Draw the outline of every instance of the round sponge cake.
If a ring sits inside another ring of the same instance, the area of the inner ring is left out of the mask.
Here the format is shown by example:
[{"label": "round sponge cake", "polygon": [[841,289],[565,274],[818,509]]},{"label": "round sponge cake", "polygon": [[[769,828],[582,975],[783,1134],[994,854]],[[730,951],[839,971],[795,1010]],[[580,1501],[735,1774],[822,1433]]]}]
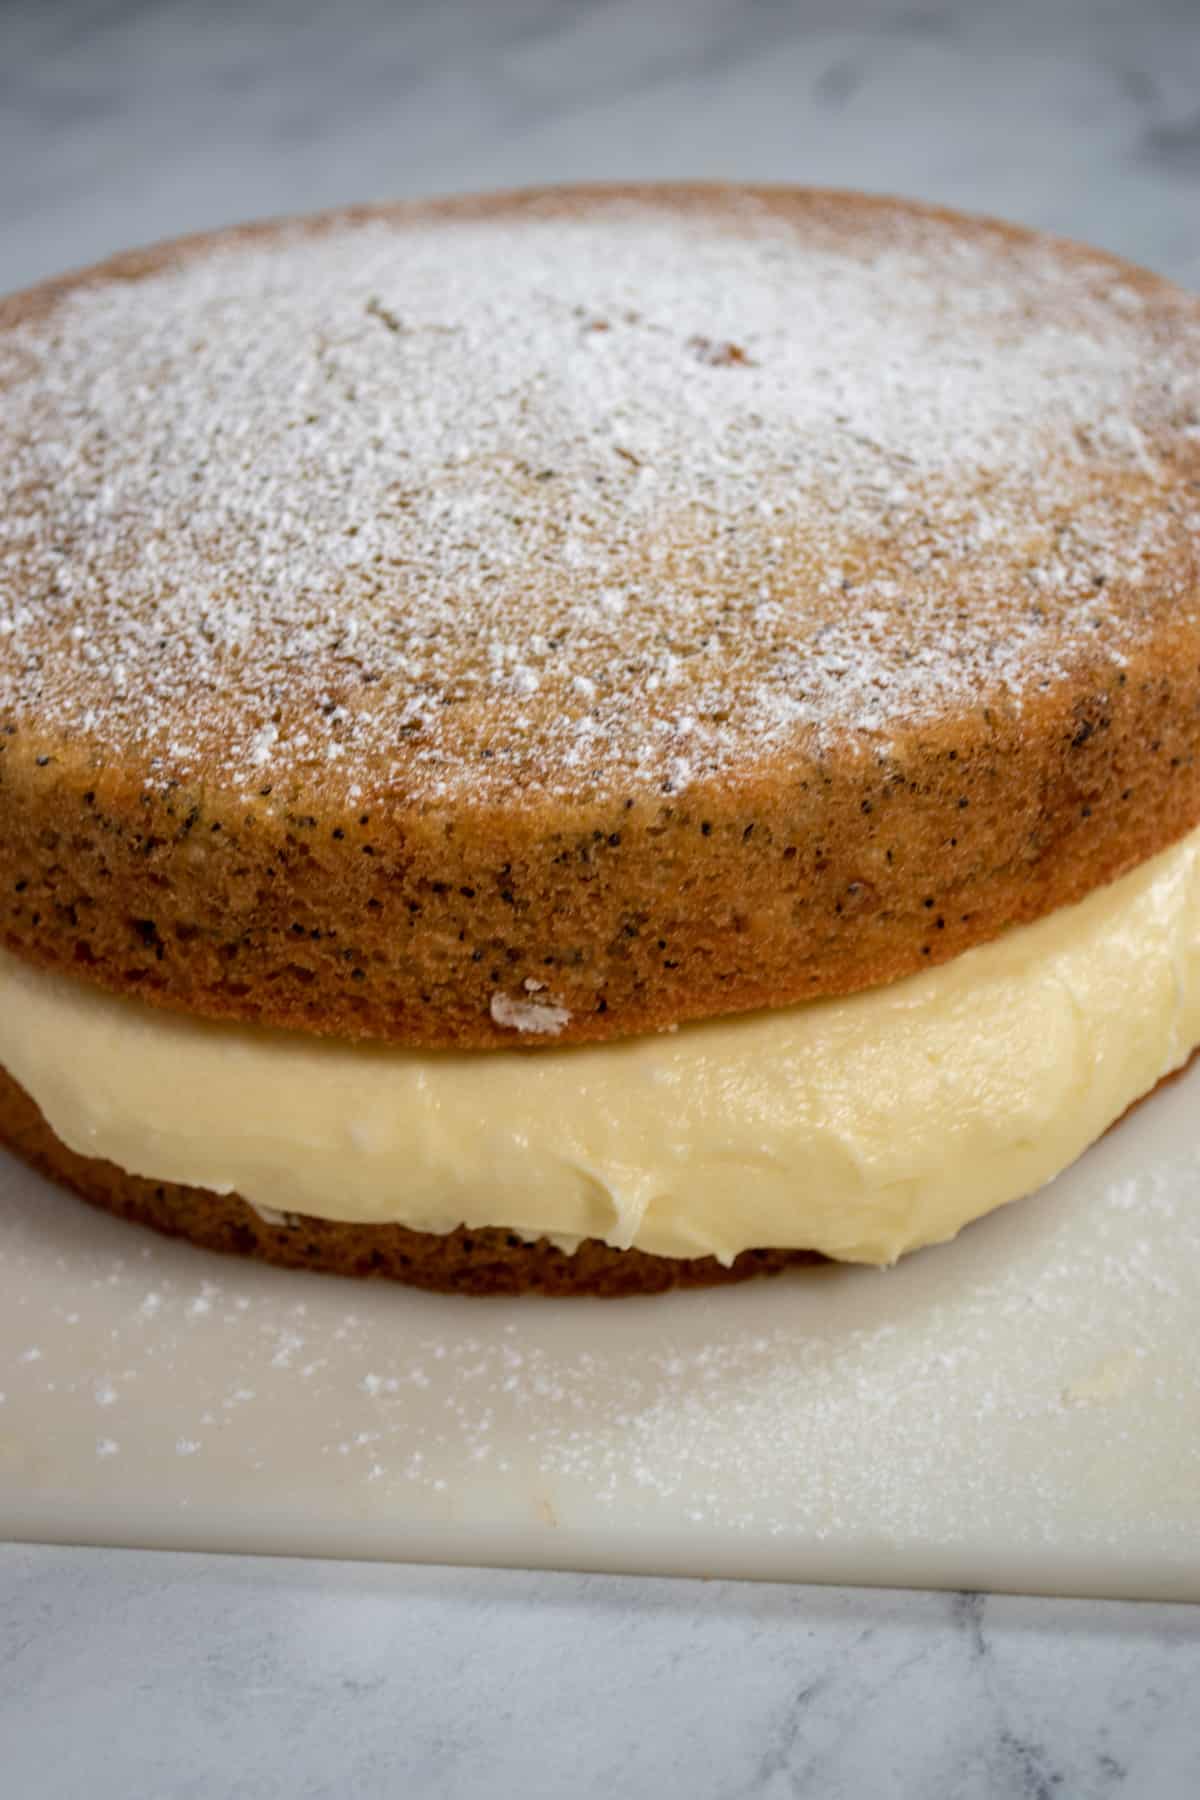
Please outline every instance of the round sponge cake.
[{"label": "round sponge cake", "polygon": [[[894,200],[794,189],[650,186],[545,190],[349,210],[213,233],[139,251],[0,301],[0,945],[24,961],[186,1014],[434,1052],[577,1046],[887,985],[1083,899],[1200,825],[1200,301],[1116,257],[1018,228]],[[637,1292],[772,1269],[806,1254],[762,1245],[723,1267],[585,1240],[573,1255],[494,1227],[445,1234],[321,1221],[297,1231],[229,1196],[136,1177],[62,1144],[12,1076],[0,1070],[0,1136],[99,1204],[222,1249],[475,1291]]]},{"label": "round sponge cake", "polygon": [[888,982],[1083,896],[1200,820],[1200,302],[1095,250],[913,205],[828,193],[706,187],[544,191],[357,211],[214,234],[126,256],[0,304],[0,929],[18,955],[193,1012],[429,1047],[583,1042]]}]

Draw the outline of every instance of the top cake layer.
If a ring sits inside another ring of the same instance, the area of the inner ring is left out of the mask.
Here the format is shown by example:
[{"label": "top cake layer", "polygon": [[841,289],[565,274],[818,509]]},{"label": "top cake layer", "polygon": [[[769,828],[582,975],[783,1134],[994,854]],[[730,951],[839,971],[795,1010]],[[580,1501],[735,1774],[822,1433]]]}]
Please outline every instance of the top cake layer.
[{"label": "top cake layer", "polygon": [[603,1036],[887,980],[1082,894],[1197,822],[1200,679],[1200,303],[1114,258],[1011,228],[888,201],[796,191],[650,188],[552,191],[359,211],[222,233],[133,254],[0,304],[0,875],[11,898],[5,940],[18,951],[189,1009],[435,1045]]}]

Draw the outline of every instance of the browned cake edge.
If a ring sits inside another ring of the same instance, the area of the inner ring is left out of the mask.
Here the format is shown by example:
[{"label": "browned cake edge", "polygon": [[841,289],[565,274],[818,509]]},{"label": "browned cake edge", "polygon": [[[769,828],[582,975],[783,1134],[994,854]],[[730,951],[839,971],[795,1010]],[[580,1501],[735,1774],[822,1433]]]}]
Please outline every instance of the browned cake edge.
[{"label": "browned cake edge", "polygon": [[[551,1297],[586,1296],[616,1298],[732,1283],[828,1260],[814,1252],[763,1247],[743,1251],[728,1268],[712,1257],[677,1259],[635,1250],[617,1250],[596,1239],[585,1240],[572,1255],[543,1240],[531,1244],[502,1228],[459,1229],[444,1235],[414,1231],[400,1225],[355,1225],[295,1215],[296,1225],[273,1225],[238,1196],[220,1196],[206,1189],[130,1176],[106,1160],[81,1156],[62,1144],[25,1090],[0,1067],[0,1142],[35,1169],[103,1211],[212,1251],[249,1257],[284,1267],[363,1278],[382,1278],[425,1289],[471,1296],[510,1296],[533,1293]],[[1163,1079],[1151,1093],[1182,1077],[1200,1057],[1198,1049],[1183,1067]]]},{"label": "browned cake edge", "polygon": [[[0,721],[0,944],[29,961],[179,1010],[338,1036],[376,1038],[422,1047],[538,1047],[635,1035],[694,1019],[783,1005],[892,982],[1074,902],[1168,846],[1200,822],[1200,641],[1167,630],[1118,676],[1100,666],[1007,717],[992,710],[898,737],[888,755],[767,767],[740,783],[708,783],[671,800],[631,799],[601,807],[444,818],[381,808],[351,818],[295,812],[280,794],[258,798],[144,787],[138,768],[96,768],[82,749]],[[536,1037],[497,1027],[488,1010],[495,994],[523,1000],[532,981],[571,1016],[556,1037]]]}]

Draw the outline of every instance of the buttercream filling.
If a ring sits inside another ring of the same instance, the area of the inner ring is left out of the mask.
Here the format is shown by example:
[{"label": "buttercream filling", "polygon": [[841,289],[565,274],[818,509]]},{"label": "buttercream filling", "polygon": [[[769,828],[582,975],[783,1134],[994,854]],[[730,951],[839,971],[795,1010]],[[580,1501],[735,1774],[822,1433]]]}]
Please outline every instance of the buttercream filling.
[{"label": "buttercream filling", "polygon": [[886,1264],[915,1247],[950,1238],[971,1220],[1046,1183],[1200,1043],[1200,830],[1080,903],[884,989],[602,1045],[480,1052],[420,1051],[211,1022],[113,996],[0,953],[0,1062],[29,1093],[64,1144],[137,1175],[241,1195],[266,1216],[304,1214],[366,1225],[396,1222],[427,1232],[492,1225],[570,1245],[586,1237],[679,1258],[712,1254],[726,1263],[749,1246],[806,1247],[849,1261]]}]

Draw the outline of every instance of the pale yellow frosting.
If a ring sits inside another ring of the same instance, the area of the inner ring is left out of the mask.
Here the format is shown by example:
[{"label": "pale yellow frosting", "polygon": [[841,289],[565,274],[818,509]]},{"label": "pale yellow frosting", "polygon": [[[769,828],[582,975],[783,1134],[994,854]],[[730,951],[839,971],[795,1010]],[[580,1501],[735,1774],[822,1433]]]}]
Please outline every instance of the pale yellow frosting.
[{"label": "pale yellow frosting", "polygon": [[885,989],[614,1044],[526,1051],[420,1053],[205,1022],[110,996],[0,954],[0,1061],[28,1091],[65,1144],[144,1176],[238,1193],[261,1209],[367,1223],[395,1221],[429,1231],[490,1224],[571,1243],[586,1235],[675,1257],[712,1253],[726,1261],[748,1246],[808,1246],[838,1258],[882,1264],[917,1246],[949,1238],[971,1219],[1038,1187],[1062,1169],[1200,1042],[1200,831],[1080,904]]}]

